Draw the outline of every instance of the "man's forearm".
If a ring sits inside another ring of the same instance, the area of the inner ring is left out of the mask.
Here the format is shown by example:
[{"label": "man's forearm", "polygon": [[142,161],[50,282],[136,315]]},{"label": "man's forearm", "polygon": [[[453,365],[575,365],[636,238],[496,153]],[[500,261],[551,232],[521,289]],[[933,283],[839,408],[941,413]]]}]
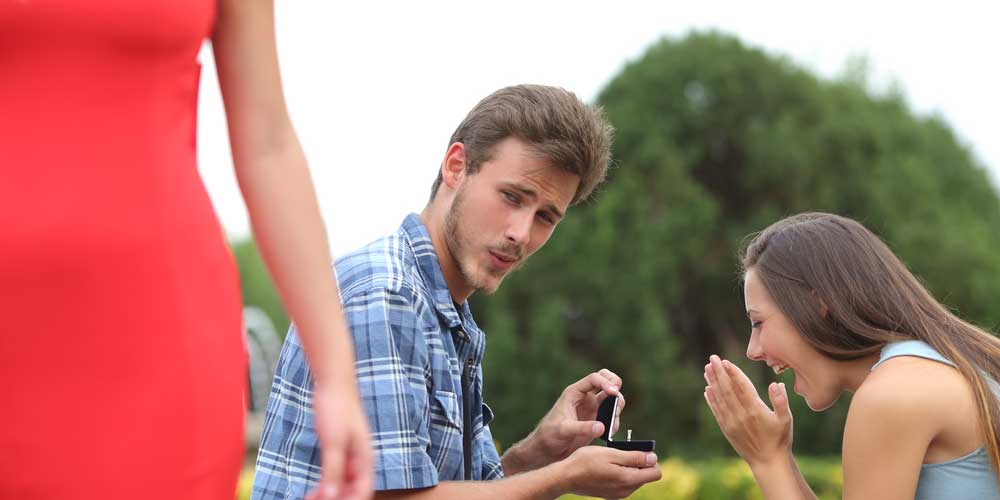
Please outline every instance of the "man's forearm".
[{"label": "man's forearm", "polygon": [[532,441],[531,434],[528,437],[518,442],[507,450],[505,452],[501,458],[501,464],[506,476],[512,476],[543,467],[550,464],[539,459],[537,451],[533,450],[531,445]]},{"label": "man's forearm", "polygon": [[430,488],[415,490],[376,491],[375,500],[465,500],[472,498],[479,500],[551,500],[569,492],[565,475],[557,463],[544,468],[521,473],[516,476],[494,481],[447,481]]}]

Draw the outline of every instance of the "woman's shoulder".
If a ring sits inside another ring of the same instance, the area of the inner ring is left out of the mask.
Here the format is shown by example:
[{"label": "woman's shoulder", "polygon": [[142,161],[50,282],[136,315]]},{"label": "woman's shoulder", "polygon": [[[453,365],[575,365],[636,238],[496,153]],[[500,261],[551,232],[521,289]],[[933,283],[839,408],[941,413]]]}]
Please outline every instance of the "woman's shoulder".
[{"label": "woman's shoulder", "polygon": [[850,412],[870,418],[887,418],[915,432],[927,432],[933,435],[939,431],[948,413],[957,407],[966,406],[969,384],[957,369],[941,362],[921,357],[905,355],[887,359],[868,375],[852,399]]},{"label": "woman's shoulder", "polygon": [[867,376],[855,395],[855,399],[859,399],[863,402],[877,404],[879,400],[920,406],[927,403],[937,406],[942,402],[941,398],[947,398],[961,392],[957,390],[967,386],[967,382],[960,372],[952,366],[939,361],[911,355],[901,355],[884,360]]}]

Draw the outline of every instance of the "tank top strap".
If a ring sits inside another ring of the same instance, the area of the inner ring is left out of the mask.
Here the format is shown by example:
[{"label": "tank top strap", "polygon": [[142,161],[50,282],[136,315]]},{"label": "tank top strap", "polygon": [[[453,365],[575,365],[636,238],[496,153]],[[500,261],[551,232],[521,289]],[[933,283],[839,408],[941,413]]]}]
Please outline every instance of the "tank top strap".
[{"label": "tank top strap", "polygon": [[955,364],[943,356],[926,342],[919,340],[908,340],[887,343],[882,349],[879,360],[872,367],[873,370],[889,359],[900,356],[915,356],[937,361],[955,367]]}]

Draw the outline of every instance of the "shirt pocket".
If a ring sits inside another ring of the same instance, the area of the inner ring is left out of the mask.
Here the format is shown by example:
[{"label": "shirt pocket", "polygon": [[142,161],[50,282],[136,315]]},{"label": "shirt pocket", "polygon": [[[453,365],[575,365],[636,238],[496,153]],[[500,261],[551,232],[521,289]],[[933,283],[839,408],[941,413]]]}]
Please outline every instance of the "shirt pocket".
[{"label": "shirt pocket", "polygon": [[435,390],[430,405],[430,422],[429,431],[430,445],[428,449],[428,453],[437,469],[439,481],[463,480],[463,443],[462,424],[463,420],[458,395],[450,391]]},{"label": "shirt pocket", "polygon": [[432,427],[440,427],[451,428],[461,431],[463,419],[460,406],[457,395],[452,392],[440,390],[435,390],[434,395],[434,403],[431,408],[431,419]]}]

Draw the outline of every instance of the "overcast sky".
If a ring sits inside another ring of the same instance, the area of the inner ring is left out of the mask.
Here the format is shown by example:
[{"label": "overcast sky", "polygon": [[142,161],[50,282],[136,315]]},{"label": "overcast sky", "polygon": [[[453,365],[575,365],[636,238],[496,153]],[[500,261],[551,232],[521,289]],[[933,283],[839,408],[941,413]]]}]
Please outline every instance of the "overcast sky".
[{"label": "overcast sky", "polygon": [[[993,120],[1000,116],[1000,71],[996,62],[1000,39],[991,2],[954,1],[923,6],[910,2],[687,2],[573,1],[435,2],[335,2],[327,0],[276,0],[278,45],[285,92],[292,118],[310,164],[334,253],[338,255],[395,229],[406,213],[421,210],[453,129],[476,102],[498,88],[522,82],[563,86],[589,101],[630,60],[663,36],[679,38],[693,30],[713,29],[736,35],[745,43],[786,57],[826,78],[840,75],[849,56],[862,53],[869,58],[877,87],[896,81],[918,114],[942,116],[998,182],[1000,178],[1000,146]],[[204,65],[199,113],[199,168],[227,234],[233,237],[249,235],[247,216],[233,176],[221,100],[210,50],[201,52]]]}]

